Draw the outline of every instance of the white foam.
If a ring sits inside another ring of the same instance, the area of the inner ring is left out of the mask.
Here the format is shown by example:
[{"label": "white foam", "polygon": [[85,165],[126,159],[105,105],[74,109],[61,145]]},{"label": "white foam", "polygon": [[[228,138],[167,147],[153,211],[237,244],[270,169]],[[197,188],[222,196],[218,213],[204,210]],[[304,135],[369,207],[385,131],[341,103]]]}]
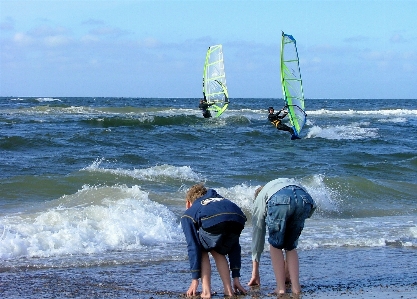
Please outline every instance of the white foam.
[{"label": "white foam", "polygon": [[44,97],[42,98],[37,98],[36,101],[41,102],[52,102],[57,101],[61,102],[61,100],[56,98]]},{"label": "white foam", "polygon": [[299,247],[304,249],[326,247],[380,247],[393,245],[398,246],[417,246],[417,239],[413,232],[416,228],[415,220],[410,223],[407,216],[390,217],[390,221],[384,221],[382,217],[347,219],[326,219],[314,216],[307,220],[299,242]]},{"label": "white foam", "polygon": [[333,140],[356,140],[370,138],[374,138],[378,137],[378,128],[372,128],[362,127],[368,125],[365,123],[353,123],[349,125],[326,126],[326,127],[314,126],[308,130],[306,138],[321,138]]},{"label": "white foam", "polygon": [[338,191],[330,188],[325,185],[324,181],[325,177],[322,175],[315,175],[311,177],[305,178],[301,182],[306,189],[306,190],[311,196],[314,200],[317,206],[317,212],[321,211],[326,212],[334,212],[339,210],[339,204],[343,201]]},{"label": "white foam", "polygon": [[228,188],[215,188],[218,193],[236,203],[241,209],[251,212],[253,204],[255,190],[260,186],[249,186],[245,184],[240,184],[242,185],[238,185]]},{"label": "white foam", "polygon": [[410,227],[410,233],[412,237],[417,239],[417,223],[416,226],[414,226]]},{"label": "white foam", "polygon": [[190,166],[184,166],[178,167],[166,164],[154,166],[149,168],[128,170],[119,168],[115,169],[103,168],[101,166],[102,162],[104,162],[104,158],[95,160],[91,165],[87,167],[82,169],[83,170],[93,172],[111,173],[117,175],[127,176],[139,179],[151,181],[157,181],[166,178],[185,180],[194,181],[202,181],[201,176],[193,171]]},{"label": "white foam", "polygon": [[417,116],[417,110],[413,109],[390,109],[368,110],[354,110],[350,109],[346,110],[339,110],[317,109],[319,110],[306,111],[307,115],[317,115],[340,116],[378,116],[384,116],[392,118],[394,116],[401,116],[399,117],[408,116]]},{"label": "white foam", "polygon": [[149,199],[148,194],[136,186],[129,188],[125,186],[107,187],[85,187],[72,196],[65,196],[55,201],[48,203],[50,207],[35,213],[10,216],[0,219],[0,227],[3,232],[1,237],[0,248],[0,259],[10,259],[20,257],[44,257],[74,254],[87,254],[115,250],[128,250],[132,249],[141,250],[143,246],[148,246],[182,241],[182,233],[176,222],[176,216],[164,206]]},{"label": "white foam", "polygon": [[395,117],[393,118],[388,118],[380,119],[379,122],[386,123],[406,123],[407,121],[407,119],[403,117]]}]

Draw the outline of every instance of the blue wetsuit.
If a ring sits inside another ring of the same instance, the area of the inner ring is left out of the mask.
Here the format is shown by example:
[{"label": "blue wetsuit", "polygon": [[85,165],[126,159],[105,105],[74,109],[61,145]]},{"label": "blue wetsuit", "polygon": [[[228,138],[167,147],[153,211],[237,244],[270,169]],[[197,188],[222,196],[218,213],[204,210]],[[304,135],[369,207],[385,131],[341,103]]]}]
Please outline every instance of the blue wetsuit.
[{"label": "blue wetsuit", "polygon": [[224,255],[228,255],[232,273],[232,277],[240,277],[241,257],[241,248],[239,242],[240,233],[243,228],[246,221],[246,217],[240,208],[233,202],[220,196],[214,189],[208,189],[205,195],[195,200],[191,207],[187,209],[181,219],[181,223],[186,239],[191,272],[193,280],[201,277],[201,261],[202,251],[209,251],[214,250],[219,253]]}]

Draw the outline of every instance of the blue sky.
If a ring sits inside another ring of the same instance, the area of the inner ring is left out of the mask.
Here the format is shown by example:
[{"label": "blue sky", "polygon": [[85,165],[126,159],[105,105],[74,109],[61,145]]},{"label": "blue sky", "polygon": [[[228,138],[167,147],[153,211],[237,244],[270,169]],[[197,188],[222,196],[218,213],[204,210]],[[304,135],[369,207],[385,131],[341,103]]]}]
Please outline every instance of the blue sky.
[{"label": "blue sky", "polygon": [[281,31],[293,35],[297,41],[305,97],[337,99],[362,98],[417,98],[417,1],[384,0],[332,1],[309,0],[303,1],[215,1],[196,1],[54,0],[0,0],[0,96],[22,96],[57,97],[62,96],[159,97],[201,97],[203,66],[207,47],[222,43],[230,98],[281,98],[279,59]]}]

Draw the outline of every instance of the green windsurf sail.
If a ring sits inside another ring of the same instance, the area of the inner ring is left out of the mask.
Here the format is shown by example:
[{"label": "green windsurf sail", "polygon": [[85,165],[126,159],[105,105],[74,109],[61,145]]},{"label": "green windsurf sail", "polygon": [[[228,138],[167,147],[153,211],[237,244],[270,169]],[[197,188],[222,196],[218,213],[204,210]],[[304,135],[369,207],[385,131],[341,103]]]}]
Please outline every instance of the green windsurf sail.
[{"label": "green windsurf sail", "polygon": [[222,45],[215,45],[209,47],[207,51],[204,67],[203,80],[203,96],[209,104],[214,104],[208,109],[215,112],[215,117],[219,117],[228,107],[229,103],[229,99],[226,81],[222,48]]},{"label": "green windsurf sail", "polygon": [[281,67],[281,80],[283,93],[285,104],[288,108],[288,113],[291,124],[294,130],[294,134],[298,136],[306,122],[305,103],[300,69],[299,64],[299,60],[296,41],[292,35],[288,35],[283,32],[282,31],[280,69]]}]

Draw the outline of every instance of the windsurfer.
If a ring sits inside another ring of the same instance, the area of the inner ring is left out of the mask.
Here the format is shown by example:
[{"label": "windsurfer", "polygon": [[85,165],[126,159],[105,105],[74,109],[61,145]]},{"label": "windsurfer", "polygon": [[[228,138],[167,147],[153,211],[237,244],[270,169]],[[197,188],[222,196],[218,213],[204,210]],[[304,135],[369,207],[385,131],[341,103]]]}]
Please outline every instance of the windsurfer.
[{"label": "windsurfer", "polygon": [[214,104],[215,103],[211,103],[209,104],[206,99],[202,99],[200,100],[199,109],[203,111],[203,116],[204,118],[208,118],[212,117],[210,111],[208,109],[210,106]]},{"label": "windsurfer", "polygon": [[299,137],[295,134],[294,129],[282,123],[282,119],[285,118],[288,113],[285,106],[280,110],[276,113],[274,113],[274,108],[269,106],[268,110],[269,114],[268,115],[268,120],[279,130],[288,131],[292,135],[290,139],[299,139]]}]

